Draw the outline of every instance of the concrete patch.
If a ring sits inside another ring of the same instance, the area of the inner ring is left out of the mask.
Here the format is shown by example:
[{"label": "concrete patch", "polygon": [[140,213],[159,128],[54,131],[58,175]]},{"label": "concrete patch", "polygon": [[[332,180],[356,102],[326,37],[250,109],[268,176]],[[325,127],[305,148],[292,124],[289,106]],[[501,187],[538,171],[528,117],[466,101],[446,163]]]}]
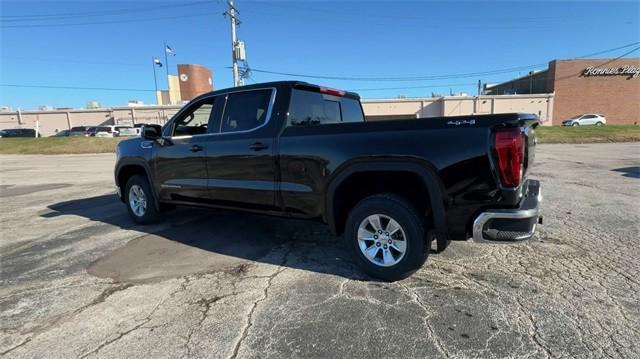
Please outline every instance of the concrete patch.
[{"label": "concrete patch", "polygon": [[236,226],[235,220],[223,214],[221,217],[211,216],[206,219],[189,223],[153,234],[141,236],[93,263],[87,270],[92,275],[103,278],[111,278],[119,282],[145,282],[188,275],[198,273],[223,271],[234,266],[263,257],[274,247],[273,237],[269,235],[269,226]]}]

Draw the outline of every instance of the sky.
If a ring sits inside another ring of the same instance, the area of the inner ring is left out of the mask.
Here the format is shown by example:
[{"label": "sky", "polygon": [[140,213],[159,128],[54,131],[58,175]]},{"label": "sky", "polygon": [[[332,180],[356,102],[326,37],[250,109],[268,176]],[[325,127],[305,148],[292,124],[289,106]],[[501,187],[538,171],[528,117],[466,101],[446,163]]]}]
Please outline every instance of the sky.
[{"label": "sky", "polygon": [[[530,71],[546,69],[548,61],[588,56],[598,58],[640,56],[640,2],[584,1],[473,1],[262,1],[236,0],[240,22],[238,37],[246,43],[248,65],[253,70],[247,83],[297,79],[332,87],[360,92],[362,98],[428,97],[435,93],[477,93],[477,82],[494,83],[525,75]],[[175,75],[177,62],[206,65],[214,72],[214,88],[232,87],[230,24],[223,14],[227,7],[226,0],[153,1],[147,0],[119,1],[62,1],[0,0],[0,106],[29,109],[45,106],[81,108],[89,101],[98,101],[104,106],[123,106],[131,99],[154,103],[153,56],[164,62],[164,40],[177,52],[169,57],[169,70]],[[156,70],[160,88],[166,88],[166,74],[164,68]],[[293,74],[319,77],[297,77]]]}]

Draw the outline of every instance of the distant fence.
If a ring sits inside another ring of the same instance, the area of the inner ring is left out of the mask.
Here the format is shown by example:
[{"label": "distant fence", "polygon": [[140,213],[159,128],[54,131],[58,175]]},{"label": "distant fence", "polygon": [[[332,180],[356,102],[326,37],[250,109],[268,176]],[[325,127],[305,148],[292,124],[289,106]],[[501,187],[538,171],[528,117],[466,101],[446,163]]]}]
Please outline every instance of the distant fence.
[{"label": "distant fence", "polygon": [[410,98],[367,100],[363,100],[363,109],[369,121],[397,119],[403,119],[437,117],[509,113],[517,112],[524,113],[532,113],[538,115],[542,125],[551,125],[553,117],[554,94],[500,95],[462,96],[453,96],[422,98]]},{"label": "distant fence", "polygon": [[[425,117],[456,116],[478,114],[489,114],[515,112],[535,113],[540,117],[542,125],[551,125],[552,119],[554,94],[534,94],[532,95],[494,95],[472,96],[452,96],[428,98],[403,98],[395,99],[363,100],[363,107],[367,121]],[[175,114],[181,107],[177,106],[143,106],[139,107],[118,107],[94,110],[65,110],[43,111],[0,112],[0,129],[13,128],[35,128],[37,122],[42,136],[50,136],[61,130],[83,125],[88,126],[146,123],[163,124]]]},{"label": "distant fence", "polygon": [[130,125],[141,123],[163,124],[175,114],[182,107],[178,106],[146,106],[142,107],[120,107],[92,110],[75,110],[26,111],[0,112],[0,129],[17,128],[36,128],[36,123],[42,136],[50,136],[59,131],[76,126],[118,125],[123,124]]}]

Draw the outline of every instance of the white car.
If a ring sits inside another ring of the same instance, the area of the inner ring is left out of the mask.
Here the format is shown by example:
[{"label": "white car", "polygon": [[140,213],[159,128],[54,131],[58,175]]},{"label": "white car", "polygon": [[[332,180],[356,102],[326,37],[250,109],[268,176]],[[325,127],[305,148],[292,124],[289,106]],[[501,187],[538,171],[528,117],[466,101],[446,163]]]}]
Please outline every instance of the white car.
[{"label": "white car", "polygon": [[606,119],[604,115],[598,114],[581,114],[583,115],[578,115],[571,118],[562,122],[562,126],[570,126],[591,125],[601,126],[606,124]]},{"label": "white car", "polygon": [[130,136],[136,136],[140,134],[140,130],[131,126],[123,125],[112,125],[110,126],[104,126],[105,130],[100,131],[95,134],[96,137],[109,137]]}]

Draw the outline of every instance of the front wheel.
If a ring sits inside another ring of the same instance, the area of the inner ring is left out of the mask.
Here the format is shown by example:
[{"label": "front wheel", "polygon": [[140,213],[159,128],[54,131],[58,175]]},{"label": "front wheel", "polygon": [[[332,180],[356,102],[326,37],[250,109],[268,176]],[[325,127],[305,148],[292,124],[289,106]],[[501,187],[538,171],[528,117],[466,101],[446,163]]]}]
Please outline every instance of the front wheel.
[{"label": "front wheel", "polygon": [[151,188],[146,177],[139,175],[133,175],[127,182],[125,189],[126,201],[128,212],[134,221],[140,224],[149,224],[158,221],[160,214],[157,208],[155,200],[151,191]]},{"label": "front wheel", "polygon": [[574,126],[579,126],[579,123],[575,122],[571,125],[573,126],[576,127]]},{"label": "front wheel", "polygon": [[424,220],[414,206],[403,198],[394,194],[380,194],[368,197],[359,202],[352,210],[347,220],[345,231],[345,240],[348,247],[353,254],[356,262],[367,274],[388,281],[394,281],[406,278],[420,268],[424,263],[427,257],[430,244],[425,242],[425,229]]}]

